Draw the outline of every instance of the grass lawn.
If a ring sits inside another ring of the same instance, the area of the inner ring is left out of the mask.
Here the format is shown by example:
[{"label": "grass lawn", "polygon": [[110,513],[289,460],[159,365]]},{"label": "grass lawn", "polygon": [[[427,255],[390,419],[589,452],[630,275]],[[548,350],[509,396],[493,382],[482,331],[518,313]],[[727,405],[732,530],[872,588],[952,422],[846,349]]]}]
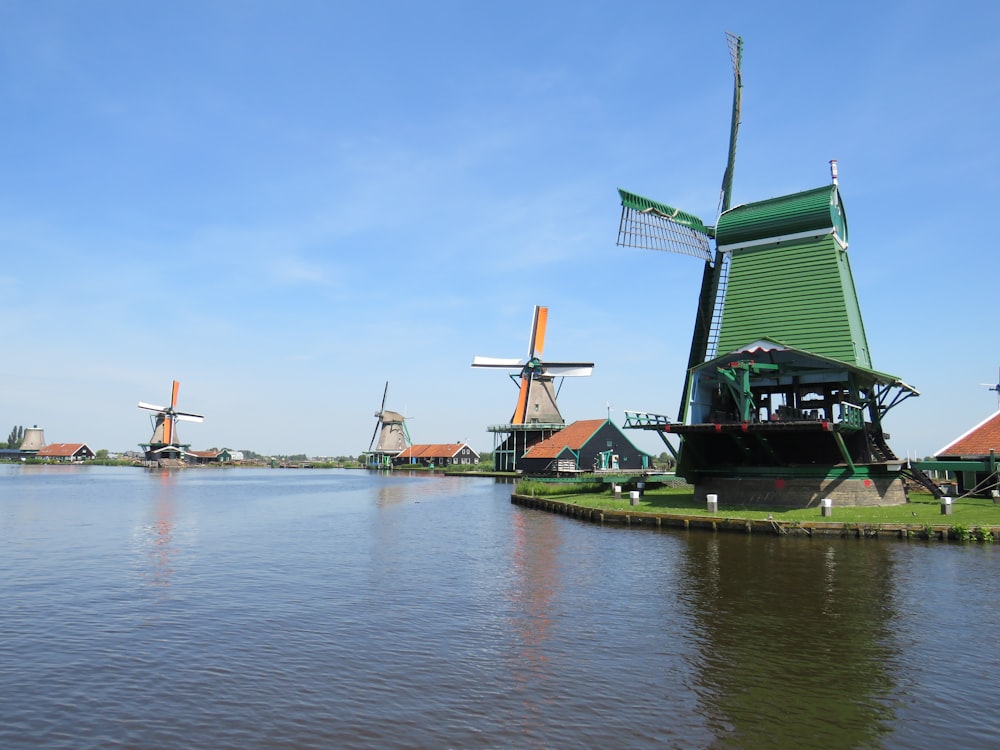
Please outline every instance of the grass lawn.
[{"label": "grass lawn", "polygon": [[[954,500],[952,515],[942,515],[940,502],[930,494],[910,491],[910,503],[902,505],[866,507],[833,507],[832,516],[823,518],[818,505],[808,508],[795,508],[727,505],[720,502],[716,517],[761,520],[771,518],[780,522],[827,521],[855,524],[895,524],[961,526],[968,528],[984,526],[1000,528],[1000,505],[987,498],[966,498]],[[537,482],[520,482],[517,487],[518,494],[532,495],[595,509],[685,515],[708,515],[705,504],[696,502],[690,488],[656,488],[645,491],[637,506],[632,505],[626,492],[619,500],[615,498],[610,488],[582,493],[579,485],[556,485]],[[597,490],[597,485],[586,485],[591,489]]]}]

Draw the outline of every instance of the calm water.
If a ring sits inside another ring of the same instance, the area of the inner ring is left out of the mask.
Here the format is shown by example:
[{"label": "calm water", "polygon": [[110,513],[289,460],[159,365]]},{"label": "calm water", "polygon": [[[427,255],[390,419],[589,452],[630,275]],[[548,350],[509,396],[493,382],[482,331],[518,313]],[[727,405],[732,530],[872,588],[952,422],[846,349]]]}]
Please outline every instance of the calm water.
[{"label": "calm water", "polygon": [[884,541],[785,539],[605,528],[510,505],[510,486],[488,480],[311,470],[194,470],[160,474],[136,469],[1,466],[0,482],[0,748],[661,748],[995,748],[1000,740],[1000,611],[995,600],[1000,554],[996,546]]}]

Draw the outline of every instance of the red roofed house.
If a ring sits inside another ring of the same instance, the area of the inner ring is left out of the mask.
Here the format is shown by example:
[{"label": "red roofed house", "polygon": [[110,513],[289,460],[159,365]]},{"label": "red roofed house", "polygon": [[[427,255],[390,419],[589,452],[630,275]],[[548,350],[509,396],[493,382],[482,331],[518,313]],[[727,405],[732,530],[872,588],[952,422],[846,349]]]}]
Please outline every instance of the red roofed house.
[{"label": "red roofed house", "polygon": [[94,458],[94,453],[86,444],[78,443],[51,443],[39,449],[36,456],[41,459],[65,462],[72,462],[81,461]]},{"label": "red roofed house", "polygon": [[578,420],[528,449],[517,465],[527,474],[537,474],[604,469],[628,471],[641,471],[652,467],[652,456],[636,448],[609,419]]},{"label": "red roofed house", "polygon": [[958,460],[986,462],[986,471],[956,471],[959,494],[971,493],[988,495],[990,490],[996,489],[998,478],[996,468],[997,457],[1000,453],[1000,410],[966,432],[957,439],[934,454],[939,461]]},{"label": "red roofed house", "polygon": [[480,458],[479,454],[465,443],[455,443],[451,444],[431,444],[411,445],[393,458],[393,465],[416,464],[432,467],[465,464],[478,464]]}]

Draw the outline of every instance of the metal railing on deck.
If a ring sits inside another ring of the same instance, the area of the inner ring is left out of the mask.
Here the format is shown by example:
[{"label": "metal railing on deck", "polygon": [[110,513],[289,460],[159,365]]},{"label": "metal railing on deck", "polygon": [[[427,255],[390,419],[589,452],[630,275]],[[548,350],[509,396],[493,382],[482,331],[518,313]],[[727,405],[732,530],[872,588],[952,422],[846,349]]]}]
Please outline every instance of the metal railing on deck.
[{"label": "metal railing on deck", "polygon": [[672,423],[669,417],[657,414],[624,410],[625,418],[624,428],[629,429],[658,429],[664,426]]}]

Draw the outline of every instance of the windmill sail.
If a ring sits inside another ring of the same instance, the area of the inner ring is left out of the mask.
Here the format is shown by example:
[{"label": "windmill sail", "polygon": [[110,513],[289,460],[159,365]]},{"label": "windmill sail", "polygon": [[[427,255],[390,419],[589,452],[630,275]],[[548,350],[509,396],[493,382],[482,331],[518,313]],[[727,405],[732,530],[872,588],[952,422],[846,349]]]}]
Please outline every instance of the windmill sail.
[{"label": "windmill sail", "polygon": [[998,378],[997,383],[993,384],[984,383],[980,385],[986,386],[988,390],[996,392],[998,401],[997,406],[998,410],[1000,410],[1000,372],[998,372]]},{"label": "windmill sail", "polygon": [[[678,419],[682,423],[686,418],[691,369],[714,356],[719,322],[722,316],[729,259],[727,254],[712,246],[716,230],[694,215],[619,188],[622,209],[617,246],[666,251],[700,258],[705,262]],[[727,32],[727,41],[733,65],[734,85],[728,157],[721,187],[719,215],[730,209],[738,132],[741,113],[742,87],[741,67],[743,38]]]},{"label": "windmill sail", "polygon": [[636,194],[619,189],[622,206],[622,213],[617,244],[624,247],[672,252],[697,257],[707,262],[712,260],[711,239],[715,232],[695,216]]},{"label": "windmill sail", "polygon": [[564,422],[556,403],[556,392],[553,382],[556,377],[585,377],[592,374],[594,362],[543,362],[541,358],[544,350],[548,311],[547,307],[535,305],[529,338],[528,355],[526,360],[475,356],[472,363],[472,367],[497,368],[520,371],[518,376],[510,375],[515,381],[520,380],[518,399],[510,421],[513,426],[533,423],[560,424]]},{"label": "windmill sail", "polygon": [[181,444],[176,427],[176,422],[180,421],[201,423],[205,420],[202,415],[177,410],[177,401],[179,381],[173,380],[169,405],[161,406],[139,401],[138,408],[152,412],[151,420],[154,424],[153,433],[148,443],[139,444],[145,448],[145,456],[147,461],[155,462],[161,466],[167,465],[174,466],[182,465],[185,458],[189,454],[186,444]]},{"label": "windmill sail", "polygon": [[180,411],[176,409],[179,386],[179,382],[175,380],[172,383],[170,402],[169,406],[159,406],[140,401],[137,405],[140,409],[155,412],[154,432],[150,440],[150,445],[173,445],[179,442],[176,431],[176,421],[183,421],[201,423],[205,420],[203,415]]}]

